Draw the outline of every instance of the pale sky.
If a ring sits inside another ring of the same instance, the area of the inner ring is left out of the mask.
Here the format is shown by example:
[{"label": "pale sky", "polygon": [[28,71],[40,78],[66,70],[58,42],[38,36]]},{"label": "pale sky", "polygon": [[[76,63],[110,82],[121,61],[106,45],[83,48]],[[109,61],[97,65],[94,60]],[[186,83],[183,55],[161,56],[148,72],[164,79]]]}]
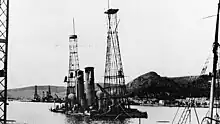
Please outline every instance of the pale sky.
[{"label": "pale sky", "polygon": [[[78,35],[80,67],[83,71],[86,66],[95,66],[95,80],[98,82],[103,82],[106,46],[107,28],[106,16],[104,12],[107,8],[107,0],[10,0],[9,43],[9,88],[37,85],[57,85],[66,86],[63,82],[65,76],[68,72],[68,36],[73,33],[72,18],[75,17],[76,33]],[[214,40],[215,25],[216,17],[205,19],[201,18],[216,14],[218,0],[111,0],[111,8],[119,8],[118,17],[120,18],[119,31],[119,39],[126,82],[130,81],[140,75],[150,71],[154,71],[163,76],[173,76],[196,75],[200,74],[201,70],[204,65],[206,59],[211,52],[212,44]]]}]

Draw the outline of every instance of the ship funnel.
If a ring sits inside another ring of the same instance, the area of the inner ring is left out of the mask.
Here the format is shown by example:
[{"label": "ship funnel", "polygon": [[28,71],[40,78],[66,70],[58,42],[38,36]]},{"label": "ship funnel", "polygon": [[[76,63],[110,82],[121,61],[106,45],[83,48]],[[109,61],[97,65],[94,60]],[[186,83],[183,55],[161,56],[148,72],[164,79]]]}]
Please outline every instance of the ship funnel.
[{"label": "ship funnel", "polygon": [[94,79],[94,67],[86,67],[85,70],[85,87],[86,97],[88,105],[89,106],[91,106],[95,104],[95,94]]},{"label": "ship funnel", "polygon": [[79,70],[77,70],[77,88],[75,88],[79,91],[77,91],[78,95],[77,97],[79,98],[77,98],[79,102],[83,109],[84,108],[86,107],[85,101],[84,88],[84,78],[83,71]]}]

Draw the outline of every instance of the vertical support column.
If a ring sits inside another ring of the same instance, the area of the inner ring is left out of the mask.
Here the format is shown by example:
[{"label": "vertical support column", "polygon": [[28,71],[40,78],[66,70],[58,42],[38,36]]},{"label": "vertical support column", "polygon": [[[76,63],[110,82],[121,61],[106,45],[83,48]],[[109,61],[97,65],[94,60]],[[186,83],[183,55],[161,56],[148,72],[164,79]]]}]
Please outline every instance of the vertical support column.
[{"label": "vertical support column", "polygon": [[51,96],[51,92],[50,85],[48,87],[48,95]]},{"label": "vertical support column", "polygon": [[37,85],[35,85],[35,91],[34,96],[34,100],[37,100],[38,102],[39,98],[37,91]]},{"label": "vertical support column", "polygon": [[35,88],[34,99],[36,95],[37,97],[37,85],[35,85]]},{"label": "vertical support column", "polygon": [[70,93],[72,93],[76,95],[77,98],[78,94],[77,91],[77,87],[76,76],[77,76],[76,72],[79,68],[79,64],[78,51],[78,46],[77,35],[75,35],[75,31],[74,30],[74,35],[70,35],[69,38],[69,64],[68,77],[65,77],[64,83],[65,82],[67,82],[67,86],[66,99],[66,108],[68,104],[68,98],[67,98]]},{"label": "vertical support column", "polygon": [[[78,52],[78,48],[77,35],[73,34],[75,35],[71,35],[69,38],[69,69],[68,84],[69,89],[73,89],[74,85],[75,87],[75,91],[76,89],[76,81],[75,76],[76,78],[76,72],[79,68],[79,63]],[[70,90],[73,91],[70,93],[74,93],[74,91]]]},{"label": "vertical support column", "polygon": [[7,71],[8,62],[7,64],[8,58],[8,33],[9,15],[9,0],[0,0],[0,123],[5,124],[6,124],[7,117],[7,76],[8,78],[7,74],[8,70]]},{"label": "vertical support column", "polygon": [[84,78],[83,71],[79,70],[77,72],[77,79],[78,93],[78,97],[77,95],[80,105],[83,107],[81,108],[85,108],[85,102],[84,87]]},{"label": "vertical support column", "polygon": [[85,85],[86,97],[88,105],[89,106],[90,106],[94,105],[95,101],[95,93],[94,78],[94,68],[92,67],[86,67],[85,70]]},{"label": "vertical support column", "polygon": [[[213,118],[213,114],[214,102],[214,97],[216,97],[215,94],[216,96],[215,92],[215,88],[217,75],[217,71],[218,57],[218,49],[219,45],[218,41],[219,23],[219,16],[220,6],[220,2],[219,0],[217,14],[216,27],[215,36],[215,40],[213,44],[213,56],[214,54],[213,61],[213,75],[211,84],[210,93],[210,103],[209,107],[210,111],[210,118],[211,118]],[[213,119],[212,121],[212,119],[210,120],[210,124],[212,124]]]}]

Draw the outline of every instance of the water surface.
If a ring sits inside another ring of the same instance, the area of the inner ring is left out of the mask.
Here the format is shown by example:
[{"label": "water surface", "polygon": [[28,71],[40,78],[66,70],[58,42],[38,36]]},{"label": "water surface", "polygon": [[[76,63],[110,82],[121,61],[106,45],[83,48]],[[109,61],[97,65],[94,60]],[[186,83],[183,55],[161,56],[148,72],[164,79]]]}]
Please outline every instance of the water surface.
[{"label": "water surface", "polygon": [[[106,121],[97,121],[91,120],[87,118],[80,119],[69,116],[67,116],[63,114],[50,112],[49,109],[50,108],[55,104],[51,103],[39,103],[25,102],[11,101],[13,102],[9,102],[8,111],[8,119],[12,119],[17,121],[18,123],[37,124],[107,124],[140,124],[138,123],[145,124],[159,124],[161,123],[166,124],[171,123],[176,113],[178,108],[174,107],[157,107],[137,106],[132,106],[132,108],[136,108],[140,110],[141,111],[147,111],[148,115],[148,119],[137,119],[139,118],[131,119],[127,119],[123,121],[116,120]],[[203,116],[207,113],[207,108],[197,108],[196,110],[201,121]],[[191,110],[192,115],[191,117],[192,123],[196,123],[196,117],[194,111],[194,109]],[[182,112],[184,108],[180,108],[176,118],[179,118],[179,117]],[[176,121],[177,123],[178,119],[176,119],[175,123]]]}]

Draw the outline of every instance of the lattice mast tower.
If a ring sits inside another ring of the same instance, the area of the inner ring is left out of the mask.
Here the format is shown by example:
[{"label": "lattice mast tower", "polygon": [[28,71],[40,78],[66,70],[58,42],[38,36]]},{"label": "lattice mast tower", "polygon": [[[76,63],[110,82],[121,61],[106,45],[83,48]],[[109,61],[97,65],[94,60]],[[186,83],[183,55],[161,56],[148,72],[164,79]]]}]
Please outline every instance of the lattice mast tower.
[{"label": "lattice mast tower", "polygon": [[67,96],[70,93],[76,93],[76,94],[78,93],[74,91],[78,91],[76,90],[74,90],[74,86],[75,88],[76,89],[76,72],[79,68],[79,64],[78,49],[78,44],[77,35],[75,33],[75,29],[74,18],[73,20],[73,35],[70,35],[69,38],[69,67],[68,74],[67,89]]},{"label": "lattice mast tower", "polygon": [[8,58],[8,38],[9,20],[9,0],[0,0],[0,123],[5,124],[6,124],[7,116],[7,82],[8,75],[7,70],[8,62],[7,64]]},{"label": "lattice mast tower", "polygon": [[[108,9],[108,10],[104,12],[107,16],[107,21],[108,19],[107,26],[108,31],[107,34],[107,42],[106,61],[105,66],[104,83],[104,87],[106,90],[110,95],[118,98],[117,102],[123,103],[127,101],[126,99],[121,96],[124,96],[126,93],[125,80],[124,75],[121,57],[119,44],[118,31],[118,26],[119,22],[117,16],[117,12],[120,10],[118,9]],[[110,87],[113,85],[118,86],[116,87]]]}]

